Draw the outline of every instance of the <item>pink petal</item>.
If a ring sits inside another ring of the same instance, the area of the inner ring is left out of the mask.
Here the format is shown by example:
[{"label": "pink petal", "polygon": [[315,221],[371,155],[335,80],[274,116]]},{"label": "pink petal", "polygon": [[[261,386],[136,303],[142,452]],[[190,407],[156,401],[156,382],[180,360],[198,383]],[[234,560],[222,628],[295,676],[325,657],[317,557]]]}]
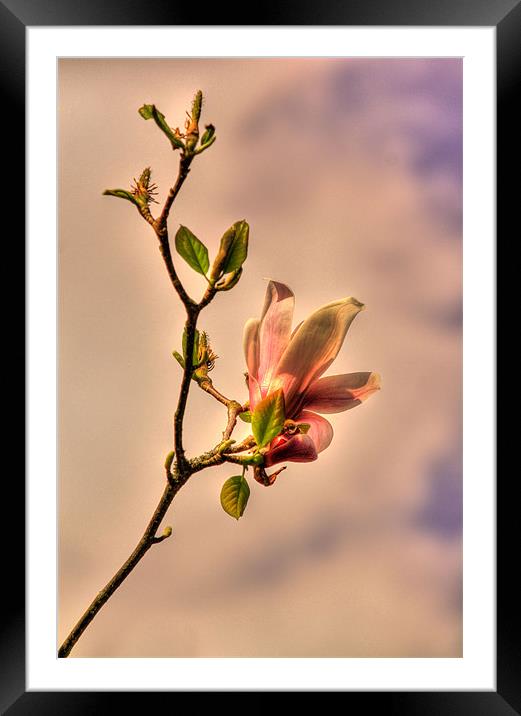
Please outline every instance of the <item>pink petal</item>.
[{"label": "pink petal", "polygon": [[270,392],[282,386],[286,400],[287,415],[291,416],[292,411],[296,408],[300,394],[304,392],[310,384],[322,375],[332,363],[341,347],[350,324],[364,306],[354,298],[350,297],[326,305],[311,314],[296,332],[282,356],[276,369],[275,377],[270,386]]},{"label": "pink petal", "polygon": [[257,380],[253,375],[248,375],[249,399],[249,409],[252,413],[257,404],[261,401],[264,396],[262,395],[260,387]]},{"label": "pink petal", "polygon": [[310,436],[300,433],[291,437],[286,441],[269,450],[265,456],[265,467],[269,467],[281,462],[287,461],[296,462],[307,462],[317,460],[317,451],[314,443]]},{"label": "pink petal", "polygon": [[244,327],[243,338],[243,345],[246,362],[249,375],[257,377],[258,373],[259,353],[259,342],[258,337],[260,320],[252,318],[247,321]]},{"label": "pink petal", "polygon": [[300,413],[296,419],[296,423],[306,423],[311,426],[307,434],[313,441],[315,445],[317,453],[319,453],[327,448],[330,444],[333,438],[333,429],[329,421],[317,414],[306,410],[305,410]]},{"label": "pink petal", "polygon": [[360,372],[341,375],[337,375],[321,378],[311,384],[303,400],[304,408],[322,413],[335,413],[344,411],[359,405],[380,389],[380,374],[369,372]]},{"label": "pink petal", "polygon": [[260,322],[258,335],[259,347],[259,360],[257,378],[261,387],[267,389],[269,385],[281,356],[289,343],[295,302],[293,292],[284,284],[270,280],[267,287],[265,302]]}]

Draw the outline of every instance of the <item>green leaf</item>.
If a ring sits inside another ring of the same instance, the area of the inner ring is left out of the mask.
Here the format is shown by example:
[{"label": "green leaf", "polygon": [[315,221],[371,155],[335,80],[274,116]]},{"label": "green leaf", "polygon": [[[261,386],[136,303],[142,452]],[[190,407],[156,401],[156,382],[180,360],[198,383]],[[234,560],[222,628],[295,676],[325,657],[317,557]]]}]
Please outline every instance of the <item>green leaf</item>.
[{"label": "green leaf", "polygon": [[239,269],[247,258],[249,231],[249,226],[247,222],[243,220],[235,223],[225,234],[220,243],[226,247],[226,259],[222,268],[222,273],[227,274]]},{"label": "green leaf", "polygon": [[251,423],[252,419],[251,413],[249,410],[238,414],[240,415],[238,417],[242,420],[247,423]]},{"label": "green leaf", "polygon": [[262,400],[256,405],[252,415],[252,431],[258,447],[261,448],[268,444],[273,438],[280,434],[284,425],[285,419],[285,414],[284,397],[282,389],[279,389]]},{"label": "green leaf", "polygon": [[[200,335],[198,330],[196,328],[195,332],[194,345],[193,351],[192,366],[196,366],[198,362],[199,346],[199,341]],[[182,345],[184,359],[186,362],[187,352],[187,334],[186,328],[183,330]],[[174,357],[179,361],[174,353]]]},{"label": "green leaf", "polygon": [[146,120],[151,119],[153,116],[153,105],[149,105],[145,104],[138,110],[139,114]]},{"label": "green leaf", "polygon": [[207,144],[214,137],[215,133],[215,128],[212,124],[208,124],[205,128],[205,132],[203,134],[201,138],[201,145],[203,146]]},{"label": "green leaf", "polygon": [[245,477],[241,475],[237,475],[229,478],[223,485],[220,496],[221,505],[226,513],[237,520],[242,516],[246,507],[250,494],[250,489]]},{"label": "green leaf", "polygon": [[158,127],[162,130],[172,144],[173,150],[178,148],[183,149],[185,144],[176,136],[171,128],[166,121],[165,116],[154,106],[156,105],[144,104],[138,111],[141,116],[146,120],[153,119]]},{"label": "green leaf", "polygon": [[216,135],[215,135],[205,144],[201,144],[196,150],[195,148],[194,154],[199,154],[207,150],[216,140]]},{"label": "green leaf", "polygon": [[133,203],[139,207],[139,203],[135,196],[130,192],[125,190],[119,189],[108,189],[103,192],[103,195],[114,196],[118,198],[122,198],[127,200]]},{"label": "green leaf", "polygon": [[209,260],[208,251],[205,245],[186,227],[181,226],[176,234],[175,239],[176,250],[194,270],[203,275],[207,274],[209,267]]},{"label": "green leaf", "polygon": [[202,136],[200,141],[200,145],[195,151],[196,154],[199,154],[204,151],[212,145],[216,141],[215,128],[213,124],[209,124],[205,126],[205,131]]},{"label": "green leaf", "polygon": [[184,370],[185,364],[185,362],[183,356],[181,356],[179,352],[174,350],[172,354],[173,356],[177,361]]}]

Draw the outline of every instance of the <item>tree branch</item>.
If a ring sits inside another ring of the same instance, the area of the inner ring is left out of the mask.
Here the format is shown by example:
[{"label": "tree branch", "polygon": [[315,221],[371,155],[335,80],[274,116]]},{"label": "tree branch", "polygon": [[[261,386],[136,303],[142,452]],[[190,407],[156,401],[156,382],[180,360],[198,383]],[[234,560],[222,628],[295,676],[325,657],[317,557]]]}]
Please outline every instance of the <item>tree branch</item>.
[{"label": "tree branch", "polygon": [[213,382],[208,376],[200,380],[196,380],[200,388],[216,399],[219,402],[227,407],[232,401],[227,398],[222,394],[213,386]]},{"label": "tree branch", "polygon": [[242,412],[244,412],[244,409],[242,405],[236,401],[231,400],[228,405],[228,420],[226,428],[223,434],[223,440],[229,439],[235,427],[237,420],[238,415]]},{"label": "tree branch", "polygon": [[169,242],[169,238],[167,224],[167,220],[173,203],[190,171],[189,167],[193,159],[193,155],[187,155],[183,153],[180,158],[177,178],[170,190],[162,210],[158,218],[150,222],[149,218],[144,217],[153,227],[160,244],[160,250],[172,283],[180,298],[187,310],[195,308],[197,305],[190,297],[187,293],[177,274],[173,261]]},{"label": "tree branch", "polygon": [[211,379],[207,376],[201,379],[196,379],[199,387],[228,408],[228,422],[223,434],[223,441],[229,439],[235,427],[238,415],[247,410],[240,403],[232,399],[227,398],[214,387]]},{"label": "tree branch", "polygon": [[190,165],[193,159],[193,155],[188,155],[183,153],[180,158],[178,174],[175,183],[170,189],[161,213],[156,221],[156,229],[159,233],[166,225],[171,207],[190,171]]},{"label": "tree branch", "polygon": [[187,309],[187,319],[185,324],[186,338],[185,364],[183,374],[177,406],[174,418],[174,442],[177,466],[182,475],[187,471],[188,465],[185,456],[183,444],[183,422],[193,371],[192,359],[195,341],[195,336],[197,320],[199,312],[197,308]]},{"label": "tree branch", "polygon": [[201,309],[207,306],[211,301],[214,297],[217,291],[213,285],[209,285],[206,290],[199,304],[199,308]]},{"label": "tree branch", "polygon": [[112,578],[97,595],[65,640],[58,651],[58,658],[67,657],[80,637],[102,607],[133,570],[155,542],[163,540],[155,537],[157,530],[167,511],[174,497],[188,478],[184,480],[179,480],[173,484],[169,482],[166,486],[162,496],[142,537],[129,557]]},{"label": "tree branch", "polygon": [[[212,450],[189,461],[183,456],[181,464],[178,457],[172,468],[169,460],[165,466],[168,480],[162,496],[142,537],[129,557],[112,578],[96,596],[60,647],[57,655],[61,658],[67,657],[78,640],[100,610],[146,554],[152,545],[160,543],[172,533],[167,527],[161,536],[156,536],[159,527],[175,496],[192,475],[207,468],[219,465],[231,460],[218,451],[218,446]],[[239,409],[243,409],[241,405],[235,401],[229,401],[227,426],[223,434],[223,439],[228,439],[225,435],[233,430]],[[226,449],[228,453],[239,453],[251,448],[256,443],[251,435],[239,444]],[[180,396],[176,417],[180,430],[176,435],[182,446],[182,423],[186,398],[182,404]],[[185,371],[180,395],[184,396]],[[183,411],[178,410],[183,404]],[[191,376],[188,380],[189,387]]]},{"label": "tree branch", "polygon": [[159,239],[160,251],[167,269],[171,281],[181,300],[187,309],[194,307],[197,305],[189,296],[183,286],[177,274],[173,261],[169,243],[168,233],[165,226],[165,232],[161,235],[157,234]]},{"label": "tree branch", "polygon": [[[171,531],[167,527],[161,536],[156,536],[157,532],[162,521],[175,496],[192,475],[207,468],[220,465],[230,460],[223,454],[219,452],[217,447],[189,461],[184,460],[184,468],[182,473],[176,460],[171,471],[170,461],[165,465],[168,481],[161,498],[141,538],[136,547],[129,557],[106,585],[96,596],[62,644],[58,652],[58,658],[67,658],[72,649],[83,633],[112,595],[130,574],[152,546],[161,542],[171,535]],[[251,435],[239,444],[226,449],[228,453],[235,453],[242,452],[254,446],[255,442]]]},{"label": "tree branch", "polygon": [[[59,658],[67,657],[82,634],[108,600],[134,569],[152,546],[166,540],[173,532],[169,526],[157,537],[157,531],[175,496],[191,475],[204,469],[225,462],[224,450],[235,453],[248,449],[251,445],[251,436],[232,450],[230,437],[236,425],[237,416],[246,409],[237,401],[228,399],[213,387],[212,381],[206,377],[197,381],[200,387],[227,407],[228,417],[221,443],[209,452],[191,460],[186,460],[183,442],[183,423],[191,381],[194,376],[193,355],[198,317],[201,310],[210,303],[217,291],[211,284],[206,290],[200,303],[195,303],[187,293],[177,274],[170,249],[167,222],[172,205],[190,171],[190,165],[195,155],[194,150],[198,135],[198,123],[203,95],[199,91],[193,103],[191,122],[187,135],[187,143],[180,159],[177,178],[170,190],[159,217],[155,220],[147,205],[139,208],[140,214],[152,226],[159,241],[161,253],[171,281],[186,310],[186,339],[184,368],[174,420],[174,451],[168,454],[165,464],[167,483],[157,506],[140,540],[129,557],[91,603],[60,647],[58,653]],[[148,168],[148,180],[151,172]]]}]

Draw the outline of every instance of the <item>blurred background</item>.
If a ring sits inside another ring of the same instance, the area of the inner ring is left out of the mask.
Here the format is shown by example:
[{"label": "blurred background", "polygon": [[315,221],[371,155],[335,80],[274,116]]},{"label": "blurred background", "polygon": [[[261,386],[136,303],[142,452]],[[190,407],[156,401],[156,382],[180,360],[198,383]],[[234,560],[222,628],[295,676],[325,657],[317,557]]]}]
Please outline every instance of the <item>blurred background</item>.
[{"label": "blurred background", "polygon": [[[184,313],[166,274],[153,233],[130,203],[102,195],[104,188],[125,188],[150,164],[162,202],[177,172],[177,157],[160,131],[136,113],[142,103],[155,103],[172,126],[181,126],[196,89],[205,92],[202,124],[212,122],[218,128],[216,145],[197,159],[169,218],[172,238],[180,222],[188,226],[215,254],[221,235],[234,221],[246,218],[250,225],[250,252],[241,281],[232,292],[219,295],[201,317],[219,357],[212,378],[227,396],[246,401],[241,330],[247,318],[261,314],[267,277],[287,283],[296,294],[295,323],[326,302],[353,294],[368,307],[357,317],[329,374],[374,370],[382,374],[383,389],[357,409],[331,416],[336,438],[314,464],[291,464],[270,490],[250,479],[251,497],[244,517],[237,523],[219,505],[220,485],[237,470],[226,465],[195,475],[176,497],[164,523],[173,525],[173,537],[154,548],[101,611],[73,650],[72,657],[457,657],[462,655],[462,461],[461,457],[462,261],[462,62],[458,59],[262,59],[158,60],[68,59],[59,61],[59,317],[60,323],[59,642],[134,548],[164,488],[163,457],[172,447],[172,423],[181,372],[170,351],[179,349]],[[225,409],[193,385],[186,420],[186,447],[191,456],[215,445],[225,424]],[[206,283],[178,259],[179,272],[194,297],[202,295]],[[235,436],[249,432],[240,422]]]}]

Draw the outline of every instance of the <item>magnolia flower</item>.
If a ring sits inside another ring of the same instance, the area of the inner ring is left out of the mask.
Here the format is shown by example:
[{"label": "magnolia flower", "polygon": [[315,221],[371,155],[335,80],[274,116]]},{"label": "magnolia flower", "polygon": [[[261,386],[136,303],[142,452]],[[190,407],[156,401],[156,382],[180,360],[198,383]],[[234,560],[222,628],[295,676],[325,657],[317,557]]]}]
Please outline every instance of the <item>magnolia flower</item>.
[{"label": "magnolia flower", "polygon": [[294,294],[286,285],[271,280],[268,285],[261,318],[247,321],[244,331],[244,349],[248,371],[247,378],[250,400],[250,412],[267,395],[282,388],[284,396],[286,424],[281,434],[272,440],[264,457],[264,466],[268,467],[284,461],[306,462],[315,460],[320,452],[329,446],[333,437],[333,429],[329,421],[318,413],[337,413],[356,407],[381,387],[378,373],[362,372],[322,377],[336,357],[343,343],[348,329],[356,315],[364,308],[363,304],[351,297],[335,301],[318,309],[292,331],[292,322],[294,307]]}]

